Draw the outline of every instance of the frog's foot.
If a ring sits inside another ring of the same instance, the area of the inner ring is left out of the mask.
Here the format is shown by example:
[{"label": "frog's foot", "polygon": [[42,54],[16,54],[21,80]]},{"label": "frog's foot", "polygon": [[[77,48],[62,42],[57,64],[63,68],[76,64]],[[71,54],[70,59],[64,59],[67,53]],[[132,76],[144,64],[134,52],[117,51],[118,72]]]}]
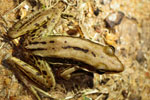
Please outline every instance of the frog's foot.
[{"label": "frog's foot", "polygon": [[55,98],[47,92],[46,92],[43,90],[39,88],[34,85],[32,85],[30,89],[35,96],[38,100],[41,100],[40,96],[38,94],[40,93],[47,97],[52,99],[53,100],[57,100],[59,99]]},{"label": "frog's foot", "polygon": [[42,75],[44,79],[43,81],[48,83],[44,83],[47,84],[47,88],[50,88],[50,85],[53,89],[54,88],[56,84],[54,76],[52,70],[50,66],[45,60],[41,58],[40,59],[38,58],[34,58],[34,57],[32,58],[36,61],[34,61],[37,68],[38,69],[39,69],[41,75],[42,73]]}]

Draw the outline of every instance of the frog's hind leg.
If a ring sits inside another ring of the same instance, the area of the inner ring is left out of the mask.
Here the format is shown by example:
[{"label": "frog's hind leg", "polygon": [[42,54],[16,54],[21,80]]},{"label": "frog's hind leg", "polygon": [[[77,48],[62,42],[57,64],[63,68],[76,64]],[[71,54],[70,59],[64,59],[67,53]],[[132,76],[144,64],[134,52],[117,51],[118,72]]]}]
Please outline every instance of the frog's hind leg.
[{"label": "frog's hind leg", "polygon": [[10,56],[7,60],[10,62],[16,63],[12,65],[14,66],[13,67],[17,72],[18,73],[22,73],[22,71],[25,75],[23,77],[23,73],[22,75],[19,75],[19,79],[20,77],[22,81],[29,89],[36,97],[39,100],[41,100],[39,95],[37,94],[40,93],[41,93],[51,98],[54,98],[46,92],[41,89],[35,86],[37,85],[33,84],[33,82],[28,82],[27,79],[29,78],[37,84],[42,85],[47,88],[55,87],[55,81],[54,76],[52,72],[50,67],[49,66],[46,61],[42,60],[38,61],[38,65],[42,66],[41,67],[41,70],[34,69],[36,68],[32,66],[19,59],[15,57]]},{"label": "frog's hind leg", "polygon": [[[18,68],[24,73],[32,80],[38,84],[39,82],[39,85],[44,85],[46,88],[55,87],[55,81],[54,76],[51,69],[47,63],[46,61],[42,60],[37,65],[39,69],[37,69],[34,67],[15,57],[9,57],[9,60],[13,62],[18,65]],[[40,72],[39,70],[40,68]]]}]

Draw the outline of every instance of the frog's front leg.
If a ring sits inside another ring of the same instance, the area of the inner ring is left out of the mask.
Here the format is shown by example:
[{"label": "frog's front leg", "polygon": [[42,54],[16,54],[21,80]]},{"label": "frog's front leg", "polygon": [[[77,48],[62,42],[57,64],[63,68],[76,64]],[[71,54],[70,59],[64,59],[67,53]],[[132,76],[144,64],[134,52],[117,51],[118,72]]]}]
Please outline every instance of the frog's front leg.
[{"label": "frog's front leg", "polygon": [[67,69],[64,70],[66,71],[63,71],[60,75],[63,79],[68,80],[71,78],[71,73],[72,73],[79,69],[79,66],[75,66]]},{"label": "frog's front leg", "polygon": [[[83,71],[90,72],[90,71],[81,67],[77,65],[75,65],[72,67],[66,68],[62,71],[59,73],[59,76],[66,80],[69,80],[72,76],[73,73],[80,70],[81,71],[82,70]],[[60,62],[59,64],[61,65]],[[67,65],[67,64],[66,63],[66,65]]]}]

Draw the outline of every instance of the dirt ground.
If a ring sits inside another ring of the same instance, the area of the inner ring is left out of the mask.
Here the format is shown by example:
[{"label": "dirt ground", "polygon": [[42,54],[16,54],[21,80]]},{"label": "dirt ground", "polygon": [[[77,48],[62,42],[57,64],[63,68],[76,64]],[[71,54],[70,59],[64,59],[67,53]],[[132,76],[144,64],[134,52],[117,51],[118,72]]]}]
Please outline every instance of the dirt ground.
[{"label": "dirt ground", "polygon": [[[104,74],[102,75],[94,74],[94,78],[90,78],[84,81],[86,84],[92,82],[95,85],[91,88],[90,86],[83,89],[78,88],[75,92],[71,92],[75,90],[69,90],[63,89],[62,85],[58,85],[60,90],[56,90],[55,92],[51,92],[52,95],[62,98],[71,97],[72,95],[76,96],[69,100],[149,100],[150,96],[150,34],[150,0],[68,0],[70,5],[74,5],[67,9],[65,13],[70,14],[74,18],[62,19],[60,20],[55,28],[55,32],[71,35],[82,34],[83,37],[104,44],[112,45],[115,49],[116,56],[120,59],[123,64],[125,68],[123,72],[114,74]],[[15,73],[9,66],[5,66],[2,62],[6,54],[12,52],[12,48],[7,41],[3,41],[3,36],[7,34],[4,27],[10,28],[16,22],[21,18],[25,16],[30,12],[26,11],[23,7],[28,4],[29,10],[35,6],[33,2],[26,2],[22,4],[23,0],[0,0],[0,62],[0,100],[34,100],[33,96],[17,77],[16,79]],[[6,25],[2,18],[6,18],[5,19],[7,23]],[[21,16],[18,19],[17,16]],[[42,99],[45,100],[50,100],[48,99]],[[86,73],[84,77],[88,74]],[[54,1],[56,0],[49,0]],[[21,5],[22,7],[18,6]]]}]

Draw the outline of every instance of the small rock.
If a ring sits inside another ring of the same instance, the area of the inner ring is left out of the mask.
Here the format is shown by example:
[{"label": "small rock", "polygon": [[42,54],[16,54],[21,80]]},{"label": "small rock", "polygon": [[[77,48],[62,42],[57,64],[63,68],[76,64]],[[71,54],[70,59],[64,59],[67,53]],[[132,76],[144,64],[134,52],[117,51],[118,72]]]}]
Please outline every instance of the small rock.
[{"label": "small rock", "polygon": [[116,25],[120,24],[124,16],[124,13],[122,12],[116,12],[111,14],[105,19],[106,25],[107,28],[112,28]]},{"label": "small rock", "polygon": [[67,32],[68,35],[76,35],[78,32],[78,30],[76,29],[69,29]]},{"label": "small rock", "polygon": [[136,59],[139,63],[143,63],[146,59],[144,56],[144,53],[140,50],[137,52]]}]

